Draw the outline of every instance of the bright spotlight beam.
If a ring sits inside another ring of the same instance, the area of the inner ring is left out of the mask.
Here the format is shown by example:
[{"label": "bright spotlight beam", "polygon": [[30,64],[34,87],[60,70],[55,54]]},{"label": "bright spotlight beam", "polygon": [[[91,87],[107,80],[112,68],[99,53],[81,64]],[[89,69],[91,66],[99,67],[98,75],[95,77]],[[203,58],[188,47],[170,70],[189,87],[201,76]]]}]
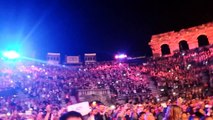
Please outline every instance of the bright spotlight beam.
[{"label": "bright spotlight beam", "polygon": [[6,51],[4,52],[3,53],[3,57],[10,59],[18,59],[20,57],[20,53],[19,55],[16,51]]},{"label": "bright spotlight beam", "polygon": [[115,59],[123,59],[127,58],[127,55],[125,54],[117,54],[116,56],[115,54]]}]

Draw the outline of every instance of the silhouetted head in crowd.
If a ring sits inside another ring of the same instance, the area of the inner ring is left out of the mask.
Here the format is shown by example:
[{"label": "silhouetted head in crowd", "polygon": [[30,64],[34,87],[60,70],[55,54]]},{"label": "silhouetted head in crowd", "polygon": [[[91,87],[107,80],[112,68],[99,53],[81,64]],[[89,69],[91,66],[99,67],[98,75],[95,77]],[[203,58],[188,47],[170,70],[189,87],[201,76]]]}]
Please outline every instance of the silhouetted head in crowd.
[{"label": "silhouetted head in crowd", "polygon": [[191,116],[190,120],[200,120],[200,118],[196,116],[192,117]]},{"label": "silhouetted head in crowd", "polygon": [[144,117],[146,114],[145,112],[141,112],[139,115],[139,120],[145,120]]},{"label": "silhouetted head in crowd", "polygon": [[144,120],[155,120],[154,115],[151,113],[146,113],[144,117]]},{"label": "silhouetted head in crowd", "polygon": [[181,116],[182,120],[188,120],[189,119],[189,115],[185,112],[183,113],[182,114],[182,118]]},{"label": "silhouetted head in crowd", "polygon": [[69,112],[68,112],[64,114],[60,117],[60,120],[83,120],[83,118],[81,114],[77,112],[73,111]]}]

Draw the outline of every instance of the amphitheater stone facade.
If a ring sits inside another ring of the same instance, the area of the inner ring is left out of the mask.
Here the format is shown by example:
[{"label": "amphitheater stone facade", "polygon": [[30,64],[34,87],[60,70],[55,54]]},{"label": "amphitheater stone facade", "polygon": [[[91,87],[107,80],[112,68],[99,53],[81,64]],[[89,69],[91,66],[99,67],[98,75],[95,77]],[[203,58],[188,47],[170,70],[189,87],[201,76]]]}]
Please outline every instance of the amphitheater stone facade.
[{"label": "amphitheater stone facade", "polygon": [[213,22],[209,22],[211,23],[204,24],[197,26],[185,29],[181,29],[180,31],[173,31],[155,35],[152,36],[150,41],[149,44],[152,50],[153,56],[171,55],[175,53],[173,52],[197,48],[198,47],[205,46],[211,44],[213,44]]}]

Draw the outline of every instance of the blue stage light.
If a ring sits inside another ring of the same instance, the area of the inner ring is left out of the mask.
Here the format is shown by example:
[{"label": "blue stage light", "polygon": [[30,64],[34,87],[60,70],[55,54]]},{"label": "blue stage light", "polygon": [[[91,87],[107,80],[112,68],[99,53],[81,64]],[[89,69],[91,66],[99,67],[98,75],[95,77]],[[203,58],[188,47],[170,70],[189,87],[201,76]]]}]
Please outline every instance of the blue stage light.
[{"label": "blue stage light", "polygon": [[3,55],[2,53],[3,57],[10,59],[18,59],[20,56],[20,54],[15,51],[5,51],[4,53],[3,51]]}]

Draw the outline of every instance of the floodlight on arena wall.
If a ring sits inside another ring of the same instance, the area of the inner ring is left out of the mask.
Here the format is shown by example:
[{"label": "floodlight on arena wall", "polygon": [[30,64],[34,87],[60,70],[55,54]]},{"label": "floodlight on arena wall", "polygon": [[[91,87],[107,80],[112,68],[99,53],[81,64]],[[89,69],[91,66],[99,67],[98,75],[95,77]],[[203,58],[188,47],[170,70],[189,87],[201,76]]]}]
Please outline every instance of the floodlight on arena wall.
[{"label": "floodlight on arena wall", "polygon": [[123,59],[127,58],[127,55],[125,54],[116,54],[115,57],[115,59]]}]

